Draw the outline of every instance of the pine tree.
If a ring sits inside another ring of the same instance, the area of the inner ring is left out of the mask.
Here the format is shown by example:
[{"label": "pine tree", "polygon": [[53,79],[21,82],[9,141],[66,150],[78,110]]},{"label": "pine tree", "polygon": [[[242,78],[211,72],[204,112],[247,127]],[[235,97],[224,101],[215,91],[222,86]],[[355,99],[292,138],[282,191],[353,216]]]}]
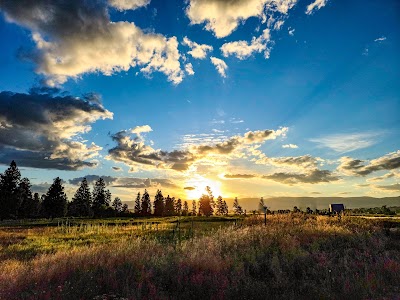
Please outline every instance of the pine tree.
[{"label": "pine tree", "polygon": [[141,198],[140,193],[139,191],[135,200],[134,213],[134,214],[138,216],[139,214],[140,216],[141,208]]},{"label": "pine tree", "polygon": [[15,161],[12,161],[9,168],[5,170],[4,174],[0,174],[0,219],[2,220],[5,218],[17,218],[19,208],[21,204],[19,196],[19,187],[21,175],[19,170],[16,165]]},{"label": "pine tree", "polygon": [[224,211],[223,200],[221,196],[218,196],[216,204],[216,215],[223,215],[224,213]]},{"label": "pine tree", "polygon": [[187,201],[184,201],[183,205],[182,214],[183,216],[187,216],[189,213],[189,207]]},{"label": "pine tree", "polygon": [[182,214],[182,202],[180,198],[179,197],[175,204],[175,214],[179,216]]},{"label": "pine tree", "polygon": [[64,192],[64,188],[62,185],[62,181],[59,177],[55,178],[53,184],[49,188],[48,192],[47,192],[42,205],[44,210],[45,215],[51,219],[57,217],[62,217],[66,214],[67,204],[67,197]]},{"label": "pine tree", "polygon": [[175,206],[174,204],[175,200],[172,196],[172,198],[168,195],[166,199],[165,197],[165,208],[164,212],[165,216],[170,216],[174,215],[175,211]]},{"label": "pine tree", "polygon": [[197,214],[197,205],[195,200],[192,200],[192,209],[191,214],[194,216],[198,215]]},{"label": "pine tree", "polygon": [[70,205],[69,206],[69,215],[80,217],[87,216],[91,216],[92,196],[86,178],[84,178],[81,183],[80,187],[77,190],[74,196]]},{"label": "pine tree", "polygon": [[154,215],[157,216],[162,216],[164,213],[164,198],[162,194],[161,190],[157,190],[157,192],[155,196],[153,205],[154,209]]},{"label": "pine tree", "polygon": [[18,214],[19,218],[31,218],[35,216],[36,215],[37,207],[32,196],[31,187],[31,186],[30,182],[28,178],[24,178],[20,181],[19,186],[19,202],[21,203]]},{"label": "pine tree", "polygon": [[125,203],[122,205],[122,208],[121,213],[124,214],[125,213],[129,213],[128,205]]},{"label": "pine tree", "polygon": [[115,197],[114,201],[112,202],[112,206],[114,210],[115,214],[118,214],[122,212],[123,206],[121,199],[119,197]]},{"label": "pine tree", "polygon": [[237,197],[236,196],[233,204],[233,209],[235,214],[237,215],[241,215],[243,212],[242,208],[239,204]]},{"label": "pine tree", "polygon": [[199,213],[202,215],[209,216],[213,214],[213,202],[214,204],[212,192],[209,186],[206,187],[207,194],[203,194],[199,200]]},{"label": "pine tree", "polygon": [[228,215],[228,206],[225,200],[223,202],[223,213],[224,215]]},{"label": "pine tree", "polygon": [[141,210],[140,212],[142,216],[149,216],[151,213],[151,204],[150,197],[146,189],[145,190],[142,196],[141,201]]},{"label": "pine tree", "polygon": [[99,215],[105,212],[109,206],[111,201],[111,194],[108,189],[106,191],[106,186],[104,180],[100,177],[96,182],[93,191],[93,198],[92,207],[95,214],[95,215]]}]

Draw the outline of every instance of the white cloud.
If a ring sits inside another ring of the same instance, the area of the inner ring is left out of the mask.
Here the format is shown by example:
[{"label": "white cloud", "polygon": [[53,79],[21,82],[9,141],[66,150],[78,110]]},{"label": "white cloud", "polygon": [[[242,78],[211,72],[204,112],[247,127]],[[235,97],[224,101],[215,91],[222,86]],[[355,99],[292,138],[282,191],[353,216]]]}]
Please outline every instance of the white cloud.
[{"label": "white cloud", "polygon": [[252,0],[242,1],[234,0],[230,1],[212,0],[189,0],[189,5],[187,8],[186,13],[192,24],[200,24],[205,23],[205,29],[214,33],[217,38],[225,37],[229,35],[242,23],[251,17],[256,17],[260,19],[266,20],[268,13],[274,13],[287,14],[290,9],[296,4],[297,0]]},{"label": "white cloud", "polygon": [[191,63],[187,63],[185,66],[185,71],[186,71],[188,75],[194,75],[195,73],[193,69],[193,67]]},{"label": "white cloud", "polygon": [[274,27],[273,25],[274,30],[280,30],[284,23],[284,21],[282,20],[278,20],[274,25]]},{"label": "white cloud", "polygon": [[384,36],[381,37],[376,39],[375,38],[374,42],[381,42],[386,40],[387,38]]},{"label": "white cloud", "polygon": [[[55,1],[47,3],[46,1],[33,1],[22,7],[13,2],[7,2],[0,5],[8,20],[29,28],[32,32],[32,37],[37,49],[36,54],[31,56],[37,65],[36,72],[45,76],[48,84],[52,86],[63,83],[69,78],[78,78],[84,74],[98,72],[109,75],[135,67],[139,67],[141,72],[148,76],[155,72],[163,72],[172,83],[178,84],[183,80],[184,74],[179,61],[180,57],[177,38],[172,36],[168,38],[160,34],[146,33],[133,23],[127,22],[112,22],[104,2],[96,2],[96,7],[90,6],[87,1],[73,1],[66,11],[62,1]],[[79,14],[80,20],[75,19]],[[45,16],[40,18],[36,16]]]},{"label": "white cloud", "polygon": [[286,144],[281,146],[283,147],[281,148],[289,148],[294,149],[298,148],[298,146],[294,144]]},{"label": "white cloud", "polygon": [[263,51],[265,58],[269,58],[269,49],[267,48],[267,44],[270,40],[270,29],[265,29],[262,34],[257,38],[253,37],[250,43],[243,41],[236,41],[223,44],[220,48],[223,56],[227,57],[231,55],[235,56],[241,60],[245,59],[249,57],[254,53],[259,53]]},{"label": "white cloud", "polygon": [[377,143],[377,137],[383,133],[381,132],[376,132],[374,133],[368,132],[364,133],[342,134],[337,134],[329,135],[325,137],[317,138],[310,139],[310,141],[318,144],[318,147],[324,147],[329,148],[335,151],[340,153],[344,153],[360,149],[369,147]]},{"label": "white cloud", "polygon": [[216,68],[216,69],[220,75],[224,78],[226,78],[226,71],[228,68],[227,64],[222,60],[218,58],[214,57],[210,57],[210,59],[212,63]]},{"label": "white cloud", "polygon": [[314,2],[308,5],[306,10],[306,14],[310,15],[311,14],[316,10],[318,10],[323,7],[327,4],[327,0],[315,0]]},{"label": "white cloud", "polygon": [[144,133],[153,131],[151,127],[148,125],[143,125],[141,126],[136,126],[135,128],[131,129],[131,133],[137,134],[139,137],[141,133]]},{"label": "white cloud", "polygon": [[128,10],[134,10],[141,7],[147,6],[150,2],[152,0],[108,0],[109,5],[121,11]]},{"label": "white cloud", "polygon": [[288,34],[292,36],[294,36],[295,29],[290,27],[288,29]]},{"label": "white cloud", "polygon": [[208,53],[209,52],[213,51],[213,47],[209,45],[203,44],[199,44],[190,40],[189,38],[185,37],[184,38],[182,44],[189,47],[191,50],[187,52],[194,58],[201,59],[205,59]]}]

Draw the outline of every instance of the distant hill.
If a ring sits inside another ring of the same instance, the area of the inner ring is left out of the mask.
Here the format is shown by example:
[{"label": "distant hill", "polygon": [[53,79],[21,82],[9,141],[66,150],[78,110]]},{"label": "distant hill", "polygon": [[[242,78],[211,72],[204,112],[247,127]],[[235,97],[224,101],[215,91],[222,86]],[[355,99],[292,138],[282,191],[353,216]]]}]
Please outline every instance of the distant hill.
[{"label": "distant hill", "polygon": [[[315,208],[320,209],[327,209],[330,203],[340,203],[344,204],[346,208],[359,208],[380,207],[384,205],[391,206],[400,206],[400,197],[390,197],[378,198],[363,196],[361,197],[280,197],[264,198],[264,201],[271,210],[286,209],[291,209],[295,206],[301,209],[308,207],[314,210]],[[260,198],[238,198],[240,205],[248,211],[257,209]],[[233,199],[226,199],[227,202],[230,209],[232,209]]]},{"label": "distant hill", "polygon": [[[315,208],[320,209],[327,209],[330,203],[340,203],[344,204],[346,208],[361,208],[380,207],[384,205],[389,207],[400,206],[400,197],[390,197],[378,198],[364,196],[360,197],[283,197],[263,198],[270,210],[287,209],[291,209],[295,206],[303,210],[308,207],[314,210]],[[239,202],[243,209],[249,211],[258,209],[258,204],[261,198],[238,198]],[[227,203],[230,211],[232,209],[234,198],[223,198]],[[133,209],[134,205],[134,201],[123,201],[129,205],[129,208]],[[189,208],[191,208],[191,202],[189,199]]]}]

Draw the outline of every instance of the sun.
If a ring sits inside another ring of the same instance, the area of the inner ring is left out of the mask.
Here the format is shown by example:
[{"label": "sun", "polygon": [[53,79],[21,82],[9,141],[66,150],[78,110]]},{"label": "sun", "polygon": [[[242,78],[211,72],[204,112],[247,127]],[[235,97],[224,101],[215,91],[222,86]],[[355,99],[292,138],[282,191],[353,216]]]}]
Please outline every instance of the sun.
[{"label": "sun", "polygon": [[187,193],[187,198],[191,200],[196,200],[200,198],[202,194],[206,194],[206,187],[208,186],[210,187],[214,197],[216,198],[220,195],[222,196],[221,182],[203,177],[201,176],[196,177],[198,178],[193,178],[187,181],[185,185],[186,195]]}]

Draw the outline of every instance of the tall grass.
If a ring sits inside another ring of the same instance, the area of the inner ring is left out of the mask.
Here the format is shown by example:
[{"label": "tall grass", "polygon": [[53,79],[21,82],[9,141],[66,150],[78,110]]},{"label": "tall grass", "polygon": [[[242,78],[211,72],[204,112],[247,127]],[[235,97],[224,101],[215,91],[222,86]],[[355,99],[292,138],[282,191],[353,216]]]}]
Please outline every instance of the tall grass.
[{"label": "tall grass", "polygon": [[[159,239],[169,230],[148,230],[146,234],[137,234],[133,232],[146,232],[127,226],[108,226],[96,225],[89,227],[43,229],[43,235],[65,239],[88,236],[93,242],[86,244],[73,243],[69,244],[58,240],[54,245],[60,244],[65,246],[27,258],[3,255],[3,251],[13,245],[3,245],[1,249],[3,260],[0,266],[0,299],[114,299],[118,298],[137,299],[331,299],[378,299],[383,297],[394,298],[400,296],[400,239],[396,236],[389,236],[378,221],[353,218],[344,218],[340,221],[334,218],[299,215],[270,215],[266,226],[262,226],[258,218],[248,218],[239,226],[231,225],[211,230],[207,233],[177,240],[176,236],[170,239]],[[25,236],[25,240],[41,236],[36,231]],[[17,239],[19,233],[13,232],[16,244],[25,242]]]}]

